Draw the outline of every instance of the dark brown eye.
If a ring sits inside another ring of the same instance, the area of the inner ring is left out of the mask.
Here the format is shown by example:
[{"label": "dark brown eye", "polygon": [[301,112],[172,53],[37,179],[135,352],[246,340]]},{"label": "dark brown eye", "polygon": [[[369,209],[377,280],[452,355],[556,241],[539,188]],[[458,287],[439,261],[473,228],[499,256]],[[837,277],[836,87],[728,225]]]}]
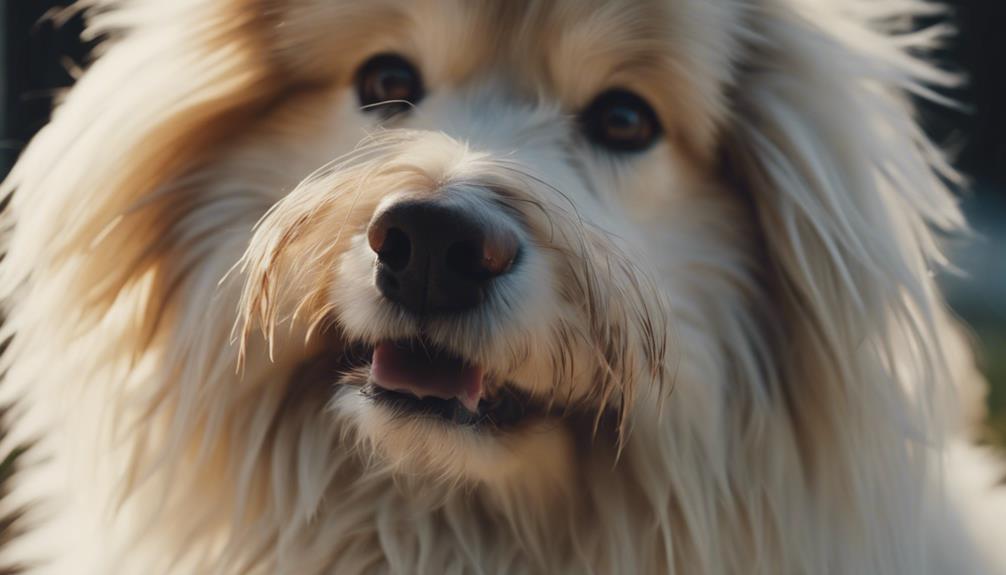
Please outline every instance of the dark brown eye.
[{"label": "dark brown eye", "polygon": [[390,116],[410,109],[422,99],[425,94],[421,76],[416,67],[400,56],[393,54],[381,54],[371,58],[362,65],[356,76],[356,85],[359,103],[367,111],[374,111],[386,116]]},{"label": "dark brown eye", "polygon": [[645,150],[653,144],[662,133],[662,128],[656,114],[648,103],[636,94],[623,89],[613,89],[599,95],[580,115],[580,121],[584,132],[591,141],[610,150],[622,152],[632,152]]}]

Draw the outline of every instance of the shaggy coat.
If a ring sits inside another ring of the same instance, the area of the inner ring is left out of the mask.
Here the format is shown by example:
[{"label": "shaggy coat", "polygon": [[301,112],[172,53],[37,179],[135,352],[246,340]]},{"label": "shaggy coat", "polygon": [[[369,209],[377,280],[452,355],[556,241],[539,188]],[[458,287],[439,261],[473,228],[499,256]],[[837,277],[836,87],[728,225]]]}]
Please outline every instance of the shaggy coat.
[{"label": "shaggy coat", "polygon": [[[965,228],[950,186],[959,180],[916,124],[911,97],[934,98],[957,79],[919,59],[948,32],[942,25],[913,32],[912,19],[937,13],[930,3],[914,0],[84,0],[98,54],[7,179],[0,289],[5,308],[2,400],[15,406],[7,447],[32,443],[3,508],[21,513],[22,534],[0,551],[2,563],[48,574],[663,573],[681,574],[981,574],[1005,565],[1006,496],[993,488],[1003,469],[966,440],[982,394],[967,351],[932,277],[945,262],[940,240]],[[366,229],[377,209],[402,196],[442,197],[513,224],[523,245],[522,260],[477,311],[462,317],[417,319],[388,306],[376,292]],[[464,426],[388,411],[367,397],[367,352],[380,342],[419,334],[483,367],[489,392],[517,391],[529,413],[513,426]],[[619,154],[588,143],[576,119],[598,94],[613,87],[630,89],[652,105],[663,135],[647,150]],[[390,120],[361,108],[352,88],[358,69],[372,54],[403,54],[422,72],[427,98]]]}]

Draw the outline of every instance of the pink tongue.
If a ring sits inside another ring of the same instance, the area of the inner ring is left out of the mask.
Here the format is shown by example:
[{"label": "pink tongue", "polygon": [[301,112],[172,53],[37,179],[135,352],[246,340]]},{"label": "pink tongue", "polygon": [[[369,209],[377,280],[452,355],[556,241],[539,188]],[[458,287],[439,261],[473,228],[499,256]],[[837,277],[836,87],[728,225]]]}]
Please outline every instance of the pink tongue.
[{"label": "pink tongue", "polygon": [[483,389],[483,373],[480,367],[468,365],[458,358],[443,353],[426,350],[421,345],[387,342],[379,344],[374,350],[371,371],[374,384],[387,390],[412,394],[420,398],[431,397],[446,399],[457,398],[467,410],[476,414]]}]

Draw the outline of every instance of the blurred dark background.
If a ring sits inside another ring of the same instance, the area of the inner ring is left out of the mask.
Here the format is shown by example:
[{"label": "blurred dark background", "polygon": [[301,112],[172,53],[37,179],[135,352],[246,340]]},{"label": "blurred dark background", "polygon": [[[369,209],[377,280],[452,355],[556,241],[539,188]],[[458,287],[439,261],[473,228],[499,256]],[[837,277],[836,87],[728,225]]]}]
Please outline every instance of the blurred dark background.
[{"label": "blurred dark background", "polygon": [[[956,260],[964,274],[945,276],[944,285],[957,312],[971,325],[980,347],[981,363],[992,384],[989,400],[991,411],[988,438],[1006,446],[1006,0],[944,0],[960,33],[940,55],[947,67],[961,71],[969,78],[967,87],[949,95],[966,104],[968,110],[954,111],[923,104],[923,120],[931,135],[956,157],[956,165],[972,180],[963,192],[964,206],[979,237],[957,249]],[[12,165],[22,147],[46,121],[50,109],[61,88],[70,84],[76,70],[86,66],[88,46],[78,41],[82,26],[79,18],[53,10],[69,3],[49,0],[0,0],[0,47],[3,70],[0,77],[0,176]]]}]

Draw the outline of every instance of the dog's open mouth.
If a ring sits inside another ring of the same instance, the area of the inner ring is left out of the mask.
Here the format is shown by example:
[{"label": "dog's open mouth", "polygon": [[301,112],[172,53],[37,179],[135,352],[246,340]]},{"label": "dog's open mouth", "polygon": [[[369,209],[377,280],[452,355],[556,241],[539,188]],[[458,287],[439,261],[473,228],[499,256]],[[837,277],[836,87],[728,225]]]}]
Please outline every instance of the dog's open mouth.
[{"label": "dog's open mouth", "polygon": [[483,369],[441,349],[415,344],[420,342],[408,341],[404,342],[384,342],[376,346],[372,354],[371,379],[374,386],[385,391],[421,399],[438,399],[444,401],[456,401],[468,412],[477,413],[485,388]]},{"label": "dog's open mouth", "polygon": [[352,376],[344,379],[361,383],[361,393],[372,401],[401,415],[429,417],[460,425],[473,426],[512,427],[534,414],[544,413],[544,409],[535,403],[529,395],[510,384],[491,382],[482,367],[423,339],[384,341],[372,347],[355,350],[343,360],[342,372],[349,366]]}]

